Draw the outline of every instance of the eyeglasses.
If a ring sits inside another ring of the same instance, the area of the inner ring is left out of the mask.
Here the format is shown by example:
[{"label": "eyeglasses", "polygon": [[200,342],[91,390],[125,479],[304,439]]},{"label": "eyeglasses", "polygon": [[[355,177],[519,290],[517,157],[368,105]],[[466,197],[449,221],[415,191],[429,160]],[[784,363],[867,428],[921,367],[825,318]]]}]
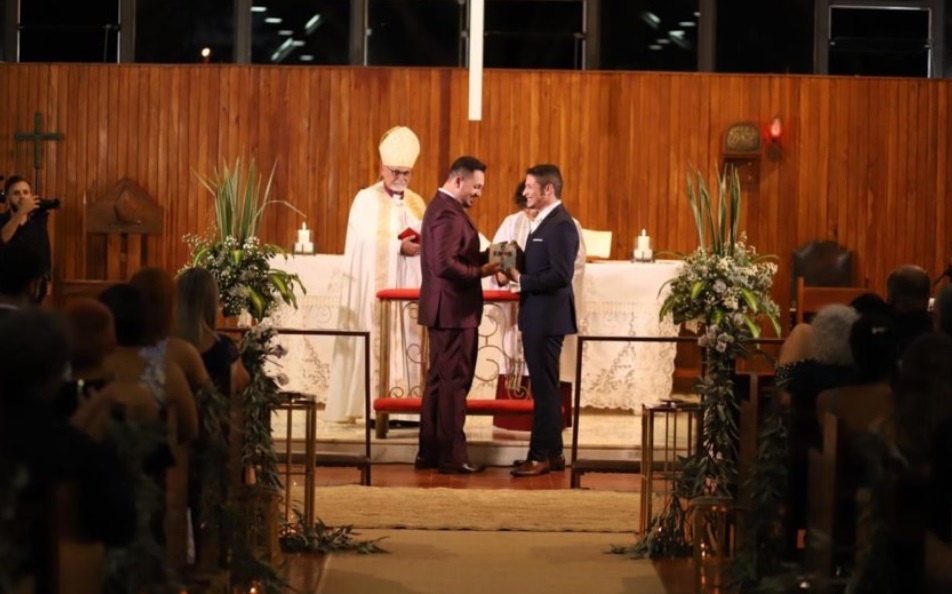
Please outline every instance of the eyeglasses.
[{"label": "eyeglasses", "polygon": [[412,170],[395,170],[385,166],[385,167],[390,174],[397,178],[401,177],[408,178],[412,175]]}]

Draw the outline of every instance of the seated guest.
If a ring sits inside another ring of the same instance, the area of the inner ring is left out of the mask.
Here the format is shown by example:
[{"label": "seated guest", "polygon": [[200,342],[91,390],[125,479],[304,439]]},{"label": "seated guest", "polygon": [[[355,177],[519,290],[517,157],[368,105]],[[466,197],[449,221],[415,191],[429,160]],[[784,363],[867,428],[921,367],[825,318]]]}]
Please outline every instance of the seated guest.
[{"label": "seated guest", "polygon": [[106,306],[92,299],[76,299],[68,305],[64,313],[71,341],[71,379],[64,384],[56,406],[62,415],[69,416],[75,408],[79,399],[84,397],[92,389],[101,390],[107,387],[114,400],[123,407],[123,417],[142,422],[158,421],[159,408],[143,383],[126,379],[118,379],[105,365],[106,360],[116,349],[115,329],[112,314]]},{"label": "seated guest", "polygon": [[795,549],[806,523],[807,464],[808,452],[811,447],[821,447],[822,433],[816,415],[816,399],[822,391],[852,384],[857,378],[849,342],[850,330],[858,315],[851,307],[843,305],[829,305],[820,309],[810,324],[801,324],[796,327],[782,347],[776,375],[777,388],[781,390],[781,400],[789,410],[789,476],[787,528],[789,549]]},{"label": "seated guest", "polygon": [[27,244],[19,243],[12,243],[0,251],[0,316],[9,311],[39,304],[43,300],[44,266],[41,254]]},{"label": "seated guest", "polygon": [[[48,522],[54,516],[50,501],[54,490],[66,482],[76,486],[78,515],[81,531],[87,538],[113,546],[124,545],[132,539],[136,527],[135,504],[131,487],[123,472],[115,449],[103,441],[106,425],[113,402],[106,392],[95,392],[80,400],[78,407],[68,420],[54,413],[51,404],[58,391],[67,368],[69,352],[66,329],[60,316],[38,310],[26,310],[7,314],[0,322],[0,457],[5,468],[18,467],[25,470],[28,483],[18,489],[14,501],[13,540],[17,547],[13,583],[32,574],[36,578],[37,591],[44,591],[49,574],[51,548],[45,538],[53,531]],[[10,531],[4,529],[1,538],[11,537]],[[5,525],[8,518],[0,518]]]},{"label": "seated guest", "polygon": [[172,404],[177,414],[177,425],[180,439],[187,442],[198,434],[198,420],[195,399],[181,368],[172,361],[147,349],[147,309],[140,291],[128,284],[119,284],[106,289],[98,299],[109,309],[114,319],[117,349],[105,359],[104,366],[118,381],[138,382],[146,388],[161,414]]},{"label": "seated guest", "polygon": [[129,284],[138,289],[143,297],[146,312],[143,345],[149,357],[168,358],[184,372],[192,392],[211,385],[211,380],[198,351],[194,345],[180,338],[171,336],[174,323],[174,311],[175,287],[173,279],[164,269],[149,267],[138,271],[130,279]]},{"label": "seated guest", "polygon": [[894,270],[887,279],[887,303],[893,308],[894,324],[900,347],[900,354],[917,336],[930,332],[934,324],[928,311],[931,288],[930,276],[922,268],[912,265],[903,265]]},{"label": "seated guest", "polygon": [[249,384],[250,377],[240,358],[238,349],[233,340],[226,336],[215,331],[219,305],[219,296],[217,284],[214,278],[207,270],[200,268],[188,268],[176,278],[177,295],[176,300],[176,332],[179,338],[186,340],[197,348],[208,373],[214,379],[227,377],[232,393],[240,392]]},{"label": "seated guest", "polygon": [[870,315],[880,317],[891,317],[892,313],[892,309],[886,301],[879,295],[873,292],[869,292],[859,295],[850,302],[850,306],[861,316],[865,316]]},{"label": "seated guest", "polygon": [[952,337],[952,284],[947,284],[941,288],[936,297],[934,311],[935,330]]},{"label": "seated guest", "polygon": [[875,420],[891,416],[893,398],[890,384],[898,359],[897,339],[889,317],[867,315],[859,318],[852,326],[849,337],[851,350],[857,373],[854,384],[823,391],[818,395],[816,409],[819,422],[828,412],[841,418],[848,429],[855,431],[867,431]]}]

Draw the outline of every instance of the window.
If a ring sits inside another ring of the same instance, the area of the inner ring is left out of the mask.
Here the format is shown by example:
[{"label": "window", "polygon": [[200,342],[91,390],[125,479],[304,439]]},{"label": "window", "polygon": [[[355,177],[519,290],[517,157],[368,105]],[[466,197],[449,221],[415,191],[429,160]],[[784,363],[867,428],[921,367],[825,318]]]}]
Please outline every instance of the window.
[{"label": "window", "polygon": [[368,19],[369,37],[367,41],[368,65],[406,66],[458,66],[462,64],[461,40],[460,34],[466,15],[467,7],[456,0],[368,0]]},{"label": "window", "polygon": [[347,64],[349,60],[350,4],[349,0],[254,0],[252,10],[252,63],[311,64]]},{"label": "window", "polygon": [[207,62],[232,62],[234,57],[234,23],[233,2],[223,2],[219,0],[138,0],[136,12],[136,43],[135,54],[137,62],[165,63],[197,63],[203,61],[202,50],[207,47],[210,51]]},{"label": "window", "polygon": [[603,0],[601,19],[601,67],[607,69],[640,70],[697,71],[697,46],[699,17],[697,0]]},{"label": "window", "polygon": [[576,0],[487,0],[485,18],[484,66],[488,68],[533,68],[576,69],[581,68],[584,49],[584,3]]},{"label": "window", "polygon": [[755,73],[813,73],[814,0],[731,0],[717,2],[716,35],[716,70],[722,72]]},{"label": "window", "polygon": [[830,40],[828,74],[848,75],[895,76],[927,77],[930,73],[929,25],[930,19],[930,10],[917,8],[887,9],[849,7],[831,7],[830,12]]},{"label": "window", "polygon": [[118,0],[88,0],[66,3],[56,0],[22,0],[20,10],[19,56],[21,62],[45,62],[50,61],[73,62],[116,62],[118,53]]}]

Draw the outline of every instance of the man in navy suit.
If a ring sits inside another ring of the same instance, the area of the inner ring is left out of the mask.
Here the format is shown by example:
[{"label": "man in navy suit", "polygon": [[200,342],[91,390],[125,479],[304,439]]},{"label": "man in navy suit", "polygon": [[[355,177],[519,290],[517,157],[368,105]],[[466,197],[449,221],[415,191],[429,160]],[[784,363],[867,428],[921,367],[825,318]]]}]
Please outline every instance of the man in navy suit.
[{"label": "man in navy suit", "polygon": [[565,461],[563,452],[561,398],[559,388],[559,361],[565,335],[577,333],[576,311],[572,284],[574,264],[580,243],[577,227],[560,200],[563,184],[562,177],[557,165],[541,164],[527,170],[524,193],[528,207],[539,212],[531,224],[525,247],[523,271],[512,269],[507,273],[518,285],[520,293],[519,328],[522,334],[524,354],[530,377],[534,402],[533,423],[528,454],[526,460],[517,460],[511,474],[516,477],[536,476],[565,468]]},{"label": "man in navy suit", "polygon": [[464,430],[466,399],[474,378],[477,353],[478,331],[483,309],[481,279],[498,271],[499,263],[487,264],[487,253],[481,252],[478,232],[466,212],[480,195],[485,181],[485,164],[473,157],[465,156],[457,159],[451,166],[448,178],[426,209],[422,222],[421,249],[422,280],[419,303],[419,323],[428,328],[429,346],[429,366],[422,400],[418,454],[415,463],[417,469],[438,468],[441,473],[471,474],[482,471],[486,467],[469,464]]}]

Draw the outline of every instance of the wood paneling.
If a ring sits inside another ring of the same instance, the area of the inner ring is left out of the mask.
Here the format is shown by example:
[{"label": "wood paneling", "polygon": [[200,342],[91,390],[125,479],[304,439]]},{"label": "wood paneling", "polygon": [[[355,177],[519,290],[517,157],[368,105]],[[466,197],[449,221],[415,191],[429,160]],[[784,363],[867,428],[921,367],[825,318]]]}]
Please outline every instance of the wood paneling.
[{"label": "wood paneling", "polygon": [[[950,81],[811,77],[646,73],[487,71],[482,122],[467,121],[467,72],[455,69],[303,68],[284,67],[0,64],[0,172],[32,175],[32,144],[13,140],[14,131],[30,129],[34,111],[43,112],[45,127],[65,133],[63,141],[45,144],[39,183],[43,196],[62,198],[66,206],[56,217],[56,264],[67,279],[82,276],[82,199],[93,200],[122,177],[132,177],[166,207],[166,236],[149,240],[148,252],[173,271],[188,258],[182,235],[206,230],[213,222],[211,199],[196,178],[196,172],[208,174],[219,161],[254,157],[265,171],[276,162],[275,195],[305,212],[320,252],[341,253],[349,203],[356,191],[376,180],[376,142],[391,125],[407,124],[421,136],[422,150],[411,186],[429,199],[453,157],[468,152],[489,163],[487,191],[471,213],[487,236],[512,208],[511,193],[528,165],[539,162],[559,163],[566,179],[565,204],[585,227],[614,230],[614,257],[626,258],[640,229],[648,229],[657,250],[689,251],[697,242],[684,191],[685,175],[691,165],[712,172],[720,157],[724,130],[737,120],[765,123],[778,114],[785,124],[779,156],[760,158],[759,181],[746,197],[743,222],[752,245],[781,257],[776,297],[790,296],[789,255],[793,247],[814,239],[835,239],[856,253],[858,279],[881,291],[891,268],[910,261],[937,273],[949,256],[952,121],[949,112]],[[261,234],[265,240],[291,246],[302,217],[276,205],[267,210]]]}]

